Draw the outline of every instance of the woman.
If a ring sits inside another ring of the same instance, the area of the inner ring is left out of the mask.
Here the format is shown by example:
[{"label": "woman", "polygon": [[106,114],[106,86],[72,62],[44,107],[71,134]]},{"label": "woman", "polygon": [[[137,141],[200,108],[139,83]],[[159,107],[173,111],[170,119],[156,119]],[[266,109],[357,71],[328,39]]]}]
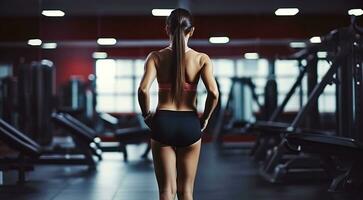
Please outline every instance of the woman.
[{"label": "woman", "polygon": [[[158,51],[154,51],[149,54],[145,62],[145,71],[138,90],[138,97],[143,116],[146,122],[152,130],[151,139],[151,143],[155,172],[158,184],[160,200],[172,200],[177,195],[179,200],[193,200],[193,194],[194,180],[196,174],[201,144],[201,133],[206,127],[218,100],[218,92],[216,83],[213,75],[212,64],[210,58],[206,54],[198,52],[188,47],[188,40],[193,34],[195,28],[192,23],[192,16],[186,9],[174,9],[167,19],[165,28],[170,40],[170,45],[167,47]],[[196,89],[200,76],[206,87],[208,94],[203,115],[199,120],[196,110]],[[149,89],[156,77],[159,85],[158,102],[156,111],[153,116],[149,109],[150,102]]]}]

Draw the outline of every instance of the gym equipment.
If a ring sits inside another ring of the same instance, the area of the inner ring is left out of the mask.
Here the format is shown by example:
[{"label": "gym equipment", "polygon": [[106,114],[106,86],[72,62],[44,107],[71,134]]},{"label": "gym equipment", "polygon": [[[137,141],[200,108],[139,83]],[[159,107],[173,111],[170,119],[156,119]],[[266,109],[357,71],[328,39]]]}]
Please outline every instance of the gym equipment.
[{"label": "gym equipment", "polygon": [[[128,157],[126,145],[131,144],[138,144],[147,142],[151,133],[147,127],[142,127],[143,122],[137,119],[137,126],[135,127],[120,128],[118,119],[106,113],[96,113],[95,108],[95,97],[92,83],[92,77],[89,77],[89,84],[82,81],[77,77],[72,77],[69,82],[63,87],[61,101],[60,105],[57,110],[66,118],[78,123],[78,126],[82,126],[86,127],[86,132],[91,133],[92,137],[98,136],[102,137],[104,131],[110,133],[114,139],[118,142],[118,146],[107,144],[104,142],[101,143],[101,139],[97,137],[98,143],[95,143],[100,150],[107,152],[121,151],[124,156],[124,160],[127,161]],[[142,157],[145,159],[150,149],[149,144]],[[98,130],[96,134],[95,128]],[[96,153],[97,156],[101,157]]]},{"label": "gym equipment", "polygon": [[[259,151],[263,147],[261,152],[267,155],[265,160],[260,169],[261,175],[271,182],[276,182],[291,177],[296,177],[300,175],[303,177],[311,177],[315,178],[320,177],[328,177],[327,163],[328,158],[304,153],[294,154],[286,149],[282,141],[284,136],[294,132],[305,133],[313,133],[328,136],[335,133],[316,131],[320,126],[319,123],[319,113],[317,103],[318,97],[323,91],[326,85],[334,82],[338,82],[341,84],[340,80],[336,81],[339,77],[333,77],[337,70],[339,65],[342,65],[342,61],[344,56],[338,53],[336,33],[334,32],[326,37],[326,41],[321,44],[311,46],[299,53],[301,55],[308,55],[307,59],[308,66],[306,70],[308,74],[308,92],[309,96],[306,104],[298,113],[291,125],[286,124],[274,125],[274,122],[268,122],[259,127],[260,134],[269,139],[273,137],[273,141],[260,139],[260,141],[264,142],[257,145]],[[317,59],[316,55],[318,51],[328,51],[332,56],[328,59],[332,60],[332,65],[319,84],[316,84],[317,78],[316,67],[317,63]],[[304,117],[309,115],[309,119],[305,120],[305,130],[297,127],[302,124]],[[255,155],[259,155],[255,153],[261,153],[258,151],[254,151]],[[337,100],[338,104],[342,101]],[[266,150],[270,148],[273,150]],[[273,115],[274,117],[278,115]],[[276,110],[280,111],[281,109]]]},{"label": "gym equipment", "polygon": [[[260,161],[264,160],[269,149],[277,145],[281,141],[281,137],[277,134],[285,130],[290,124],[278,122],[278,120],[286,106],[289,101],[294,94],[297,89],[302,86],[302,81],[305,75],[307,74],[308,68],[316,68],[317,63],[316,56],[309,57],[309,53],[303,52],[305,53],[297,53],[291,57],[299,60],[299,74],[296,80],[284,98],[282,102],[273,112],[270,116],[268,121],[258,121],[254,123],[247,124],[245,128],[247,132],[253,132],[257,133],[257,138],[255,144],[250,153],[254,161]],[[305,58],[309,59],[306,64],[306,66],[300,61]]]},{"label": "gym equipment", "polygon": [[220,116],[218,120],[220,124],[217,131],[217,141],[219,141],[219,144],[222,145],[223,137],[227,135],[245,135],[248,133],[241,132],[241,128],[245,126],[252,119],[254,115],[253,110],[253,103],[256,103],[258,107],[258,110],[263,110],[263,106],[259,101],[258,96],[255,91],[255,86],[251,78],[247,77],[237,78],[239,77],[235,77],[231,78],[231,82],[232,80],[231,88],[226,104],[223,109],[219,113]]},{"label": "gym equipment", "polygon": [[100,148],[100,144],[101,140],[97,136],[96,132],[79,121],[75,118],[68,114],[62,113],[53,113],[52,119],[53,119],[56,124],[66,129],[70,132],[74,142],[76,143],[76,147],[80,149],[83,153],[88,161],[93,165],[95,165],[93,158],[92,160],[92,155],[93,155],[97,156],[99,160],[102,160],[102,152]]},{"label": "gym equipment", "polygon": [[21,183],[25,181],[25,171],[32,170],[34,164],[53,164],[60,165],[58,164],[71,165],[87,165],[90,169],[94,169],[97,161],[102,159],[101,155],[102,151],[98,148],[100,140],[94,134],[91,129],[85,126],[75,119],[65,114],[58,114],[54,113],[52,118],[56,124],[68,130],[75,144],[75,147],[63,147],[54,145],[52,150],[48,147],[43,147],[8,123],[1,119],[0,120],[0,140],[6,143],[11,148],[19,152],[19,155],[15,158],[6,158],[0,159],[0,170],[18,170],[19,175],[17,181]]},{"label": "gym equipment", "polygon": [[0,119],[0,140],[6,143],[10,147],[15,150],[19,152],[15,159],[13,158],[8,158],[0,159],[0,171],[17,170],[18,172],[18,183],[25,183],[25,178],[26,172],[34,169],[33,164],[28,162],[27,157],[35,158],[39,157],[41,153],[41,149],[39,145],[6,122]]},{"label": "gym equipment", "polygon": [[353,139],[345,138],[344,137],[330,136],[328,137],[324,135],[304,133],[293,133],[286,136],[286,140],[284,142],[285,146],[292,151],[315,153],[324,157],[329,156],[336,156],[344,158],[349,158],[351,162],[349,167],[346,171],[341,173],[337,173],[333,179],[329,188],[329,191],[333,192],[344,191],[360,191],[363,186],[363,173],[361,172],[363,165],[362,154],[363,156],[363,144]]},{"label": "gym equipment", "polygon": [[43,145],[49,145],[52,140],[52,130],[51,115],[53,111],[53,98],[55,95],[54,80],[55,74],[55,70],[52,62],[48,60],[43,60],[39,62],[33,62],[29,65],[25,64],[20,65],[18,78],[19,86],[19,103],[18,114],[19,112],[19,128],[40,144]]},{"label": "gym equipment", "polygon": [[[264,134],[268,134],[275,139],[273,146],[275,147],[266,153],[266,159],[260,169],[261,175],[269,181],[272,182],[278,182],[291,177],[295,178],[300,177],[307,178],[305,177],[316,178],[327,178],[328,176],[324,161],[328,159],[321,159],[320,156],[304,154],[295,154],[295,156],[291,156],[291,153],[285,147],[281,136],[298,131],[303,132],[307,131],[306,129],[314,130],[315,134],[327,134],[322,132],[316,131],[313,129],[318,127],[319,117],[319,113],[317,103],[317,98],[311,98],[312,94],[316,93],[317,87],[321,94],[325,86],[331,82],[327,77],[336,69],[335,59],[332,65],[319,84],[313,87],[312,86],[316,81],[316,67],[317,63],[316,54],[318,50],[322,48],[327,49],[327,46],[320,46],[309,49],[310,53],[308,63],[312,63],[307,71],[311,73],[308,76],[308,81],[312,81],[313,84],[308,85],[308,91],[309,97],[306,104],[298,113],[291,124],[275,132],[271,131],[268,132],[269,128],[267,128]],[[305,130],[298,130],[298,125],[302,124],[302,120],[308,113],[311,119],[307,121]],[[314,123],[318,124],[313,126]]]},{"label": "gym equipment", "polygon": [[[345,114],[339,113],[343,111],[338,109],[337,119],[339,125],[336,132],[340,136],[342,130],[341,125],[348,128],[344,136],[352,139],[360,139],[358,134],[354,134],[361,119],[355,116],[360,116],[361,106],[360,94],[361,92],[360,80],[362,80],[362,73],[355,73],[360,70],[362,60],[360,57],[362,50],[360,35],[351,26],[347,28],[343,28],[333,31],[325,37],[321,45],[315,45],[316,49],[326,48],[323,50],[328,50],[333,59],[330,68],[323,77],[320,83],[315,86],[309,96],[307,102],[298,114],[290,126],[282,134],[285,138],[289,139],[291,134],[295,133],[293,141],[299,141],[306,145],[305,142],[319,144],[327,146],[337,145],[336,149],[348,147],[340,143],[343,139],[339,137],[334,138],[330,135],[309,130],[299,131],[297,127],[302,123],[302,119],[305,117],[327,85],[333,82],[339,83],[339,89],[337,93],[337,107],[343,109]],[[276,181],[280,174],[287,174],[291,171],[288,165],[290,162],[283,163],[283,157],[290,148],[286,147],[284,138],[261,169],[262,174],[268,177],[272,181]],[[332,190],[342,190],[344,191],[352,189],[351,187],[345,188],[345,185],[350,184],[352,173],[357,177],[361,177],[361,172],[357,171],[354,157],[349,159],[353,163],[345,175],[336,178],[332,184]],[[312,152],[319,155],[324,162],[329,161],[325,165],[322,163],[327,172],[332,171],[329,162],[331,155],[327,154],[318,153],[314,146]],[[354,95],[347,96],[353,89],[358,93]],[[356,184],[363,186],[358,180]],[[336,154],[333,149],[331,153]],[[348,103],[348,105],[339,105]],[[304,152],[298,155],[304,155]],[[314,164],[318,164],[317,160]],[[352,137],[357,135],[357,138]],[[359,189],[355,188],[356,192]],[[358,159],[358,166],[360,166]]]},{"label": "gym equipment", "polygon": [[266,85],[264,91],[264,103],[262,112],[265,120],[268,120],[273,112],[277,107],[278,102],[278,98],[277,83],[274,76],[276,75],[270,75],[266,83]]},{"label": "gym equipment", "polygon": [[[338,46],[332,66],[323,78],[322,82],[315,87],[313,93],[309,96],[309,100],[316,100],[328,82],[338,78],[339,84],[337,94],[337,113],[337,120],[338,124],[337,131],[338,137],[322,135],[317,135],[309,133],[301,134],[296,133],[287,135],[285,142],[287,148],[301,152],[309,152],[319,155],[332,156],[336,156],[350,161],[350,167],[343,173],[335,175],[329,189],[331,191],[360,192],[363,187],[363,173],[361,170],[363,166],[362,157],[363,149],[361,129],[363,117],[362,112],[363,107],[362,98],[363,93],[361,83],[363,79],[362,68],[363,61],[362,57],[363,49],[363,42],[362,38],[363,32],[363,28],[358,27],[356,23],[356,18],[352,15],[351,22],[351,26],[332,31],[329,37],[335,38],[336,44]],[[304,112],[301,112],[295,120],[289,130],[293,131],[301,120],[309,106],[308,102],[304,107]],[[329,42],[330,38],[326,38],[325,42]]]},{"label": "gym equipment", "polygon": [[1,79],[0,80],[0,117],[9,123],[13,124],[14,125],[18,125],[18,116],[16,112],[11,112],[16,109],[18,104],[18,100],[17,95],[18,95],[17,90],[17,80],[15,77],[9,76]]},{"label": "gym equipment", "polygon": [[85,108],[85,96],[84,89],[85,91],[84,85],[80,78],[76,76],[72,76],[66,85],[63,86],[63,97],[61,103],[62,101],[62,107],[69,107],[74,110],[83,109]]},{"label": "gym equipment", "polygon": [[151,148],[149,141],[151,130],[145,125],[141,116],[139,115],[136,116],[137,120],[137,126],[130,127],[126,128],[120,128],[117,126],[118,122],[118,119],[109,114],[105,113],[100,113],[100,117],[105,123],[109,124],[110,133],[114,139],[118,142],[117,146],[107,145],[107,142],[101,143],[101,147],[102,151],[107,152],[112,152],[119,151],[123,153],[124,161],[128,161],[127,145],[132,144],[148,143],[147,147],[141,157],[146,159],[149,152]]},{"label": "gym equipment", "polygon": [[128,155],[126,147],[126,145],[131,144],[136,144],[148,142],[148,146],[147,147],[142,155],[142,158],[146,158],[151,148],[150,144],[148,141],[150,137],[151,132],[149,128],[143,128],[135,127],[133,128],[129,128],[119,129],[115,131],[115,136],[119,142],[119,148],[121,152],[122,152],[124,156],[124,160],[127,161],[128,159]]},{"label": "gym equipment", "polygon": [[94,76],[90,75],[87,81],[82,81],[79,77],[75,76],[71,77],[67,84],[63,85],[60,94],[59,101],[58,110],[68,110],[69,113],[72,113],[72,115],[87,125],[93,127],[96,122],[96,118],[98,118],[97,114],[95,110],[96,101],[94,85]]}]

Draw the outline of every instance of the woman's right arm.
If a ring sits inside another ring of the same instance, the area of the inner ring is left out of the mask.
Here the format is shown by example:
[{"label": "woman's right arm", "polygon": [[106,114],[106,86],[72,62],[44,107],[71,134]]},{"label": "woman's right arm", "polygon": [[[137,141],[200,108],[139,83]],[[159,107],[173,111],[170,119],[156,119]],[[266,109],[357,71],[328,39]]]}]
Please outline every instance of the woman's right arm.
[{"label": "woman's right arm", "polygon": [[201,77],[207,91],[207,97],[203,114],[201,118],[202,131],[204,131],[212,114],[214,110],[217,105],[219,96],[218,88],[213,73],[213,68],[212,63],[208,55],[204,54],[203,54],[201,60],[202,58],[203,65],[201,71]]},{"label": "woman's right arm", "polygon": [[155,57],[155,53],[151,52],[148,56],[145,62],[144,70],[144,74],[140,82],[140,84],[138,90],[138,99],[139,103],[142,113],[142,115],[146,121],[145,121],[149,127],[150,125],[150,119],[151,113],[149,109],[150,105],[150,96],[149,92],[151,85],[155,79],[156,77],[156,66],[154,58]]}]

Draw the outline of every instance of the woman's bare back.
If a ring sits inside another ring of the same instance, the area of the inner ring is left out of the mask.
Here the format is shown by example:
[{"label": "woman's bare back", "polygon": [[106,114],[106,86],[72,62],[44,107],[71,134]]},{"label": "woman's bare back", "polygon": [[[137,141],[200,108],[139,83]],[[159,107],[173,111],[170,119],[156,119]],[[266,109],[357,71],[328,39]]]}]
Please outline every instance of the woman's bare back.
[{"label": "woman's bare back", "polygon": [[[185,60],[186,65],[185,82],[191,84],[196,87],[201,77],[207,91],[207,97],[205,107],[202,118],[208,121],[217,103],[219,94],[216,82],[213,73],[213,69],[211,61],[207,54],[198,52],[194,50],[190,49],[186,51]],[[140,83],[138,91],[139,104],[143,115],[147,114],[149,112],[150,102],[150,97],[149,92],[151,85],[156,78],[160,86],[163,84],[167,84],[170,86],[173,82],[170,74],[172,58],[172,52],[170,48],[165,48],[158,51],[151,52],[146,59],[145,64],[145,71]],[[163,110],[186,111],[196,111],[196,90],[184,90],[182,95],[179,98],[179,104],[172,100],[171,88],[168,90],[159,90],[157,109]]]},{"label": "woman's bare back", "polygon": [[[158,97],[158,104],[157,109],[168,110],[196,110],[196,91],[184,91],[179,105],[176,104],[175,101],[172,101],[171,90],[160,90]],[[185,82],[189,84],[197,85],[199,81],[201,73],[201,70],[204,64],[203,59],[203,54],[189,48],[185,53],[185,64],[186,64]],[[156,72],[157,70],[156,77],[159,84],[171,84],[173,80],[172,79],[170,74],[172,58],[172,50],[169,48],[165,48],[154,52],[155,56]]]}]

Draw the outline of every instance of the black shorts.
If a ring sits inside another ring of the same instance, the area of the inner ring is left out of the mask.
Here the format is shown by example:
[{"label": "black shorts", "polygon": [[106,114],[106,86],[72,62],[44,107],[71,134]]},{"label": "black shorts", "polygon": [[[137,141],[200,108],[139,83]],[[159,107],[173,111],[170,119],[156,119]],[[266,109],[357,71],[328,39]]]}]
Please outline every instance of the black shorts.
[{"label": "black shorts", "polygon": [[194,111],[181,111],[161,110],[157,110],[152,120],[152,131],[151,138],[163,144],[178,147],[185,147],[190,145],[198,141],[201,137],[201,127],[199,119],[197,113]]}]

